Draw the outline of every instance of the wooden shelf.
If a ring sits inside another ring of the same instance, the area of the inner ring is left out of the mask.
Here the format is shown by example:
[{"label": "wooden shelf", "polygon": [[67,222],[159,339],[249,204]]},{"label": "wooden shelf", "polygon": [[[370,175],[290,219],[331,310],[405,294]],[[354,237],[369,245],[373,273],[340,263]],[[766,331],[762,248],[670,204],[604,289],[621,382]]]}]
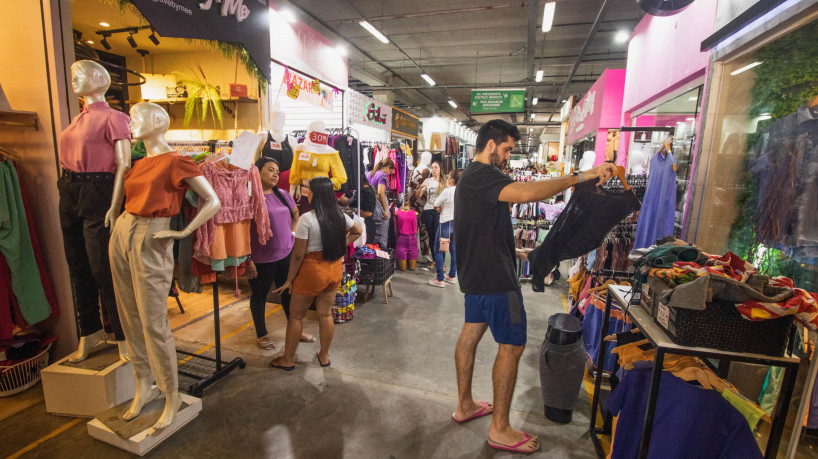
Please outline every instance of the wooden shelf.
[{"label": "wooden shelf", "polygon": [[14,110],[0,110],[0,125],[19,127],[30,127],[39,130],[39,122],[37,112],[20,111]]},{"label": "wooden shelf", "polygon": [[[128,104],[133,105],[142,102],[153,102],[151,103],[170,105],[179,103],[180,104],[184,104],[187,100],[187,98],[172,99],[174,100],[164,99],[144,100],[128,101]],[[221,102],[253,103],[258,103],[258,99],[249,98],[245,97],[240,97],[238,98],[223,98]]]}]

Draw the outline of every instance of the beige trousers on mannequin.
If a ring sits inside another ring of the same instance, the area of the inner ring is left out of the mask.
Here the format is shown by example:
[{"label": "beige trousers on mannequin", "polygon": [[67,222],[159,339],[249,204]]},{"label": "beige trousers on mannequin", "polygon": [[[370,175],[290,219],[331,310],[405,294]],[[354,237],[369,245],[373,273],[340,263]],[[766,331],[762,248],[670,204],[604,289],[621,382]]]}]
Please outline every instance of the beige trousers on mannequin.
[{"label": "beige trousers on mannequin", "polygon": [[144,218],[123,212],[116,222],[110,239],[109,254],[118,311],[125,336],[127,347],[136,378],[149,378],[152,374],[158,388],[164,393],[178,390],[177,364],[175,346],[167,314],[167,298],[171,283],[174,263],[172,253],[173,239],[153,239],[155,232],[169,229],[170,218]]}]

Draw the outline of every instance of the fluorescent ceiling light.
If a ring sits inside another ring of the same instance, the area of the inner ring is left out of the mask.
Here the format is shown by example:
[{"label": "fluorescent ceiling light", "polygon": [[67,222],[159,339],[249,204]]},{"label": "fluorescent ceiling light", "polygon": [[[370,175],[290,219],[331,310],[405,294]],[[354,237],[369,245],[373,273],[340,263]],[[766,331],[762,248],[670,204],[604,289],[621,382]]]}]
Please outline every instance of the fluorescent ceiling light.
[{"label": "fluorescent ceiling light", "polygon": [[541,82],[543,78],[543,73],[545,72],[541,69],[538,69],[535,76],[535,81],[537,82]]},{"label": "fluorescent ceiling light", "polygon": [[456,102],[451,99],[448,100],[449,105],[453,107],[453,108],[457,108],[457,106]]},{"label": "fluorescent ceiling light", "polygon": [[552,28],[555,10],[556,3],[552,1],[545,3],[543,17],[542,28],[542,32],[549,32]]},{"label": "fluorescent ceiling light", "polygon": [[538,98],[536,97],[535,96],[532,100],[532,105],[537,105],[538,101]]},{"label": "fluorescent ceiling light", "polygon": [[436,83],[435,82],[431,77],[424,73],[420,76],[431,86],[435,86]]},{"label": "fluorescent ceiling light", "polygon": [[389,43],[389,39],[385,36],[377,29],[365,20],[360,20],[359,24],[377,38],[384,44]]},{"label": "fluorescent ceiling light", "polygon": [[738,69],[730,73],[731,77],[739,74],[745,71],[760,65],[764,62],[758,61],[752,63]]},{"label": "fluorescent ceiling light", "polygon": [[345,57],[348,55],[348,51],[346,47],[345,46],[341,44],[337,44],[335,48],[336,52],[343,57]]},{"label": "fluorescent ceiling light", "polygon": [[94,44],[94,41],[90,40],[87,40],[86,43],[89,44]]},{"label": "fluorescent ceiling light", "polygon": [[298,20],[294,14],[291,10],[287,9],[283,9],[282,11],[281,9],[281,15],[290,23],[294,23]]},{"label": "fluorescent ceiling light", "polygon": [[617,32],[614,38],[616,42],[620,43],[624,43],[625,42],[629,39],[630,34],[626,31],[621,31]]},{"label": "fluorescent ceiling light", "polygon": [[98,24],[103,27],[110,27],[110,24],[106,22],[99,22]]}]

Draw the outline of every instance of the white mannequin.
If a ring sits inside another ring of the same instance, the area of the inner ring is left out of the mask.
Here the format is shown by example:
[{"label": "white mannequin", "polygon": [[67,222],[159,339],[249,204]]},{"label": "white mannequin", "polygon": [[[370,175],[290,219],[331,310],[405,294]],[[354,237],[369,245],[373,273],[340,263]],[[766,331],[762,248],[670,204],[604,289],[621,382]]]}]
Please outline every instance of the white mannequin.
[{"label": "white mannequin", "polygon": [[596,153],[593,151],[585,151],[579,163],[579,171],[586,171],[592,168],[594,164],[596,157]]},{"label": "white mannequin", "polygon": [[422,175],[423,171],[429,169],[432,160],[432,156],[430,152],[425,151],[421,153],[420,159],[418,164],[415,168],[413,172],[413,178],[418,175]]},{"label": "white mannequin", "polygon": [[286,135],[283,130],[285,121],[285,115],[280,108],[280,104],[276,103],[271,109],[270,118],[270,127],[269,132],[275,142],[282,142],[286,139]]},{"label": "white mannequin", "polygon": [[[314,121],[308,126],[307,135],[304,140],[294,148],[294,162],[298,157],[299,151],[307,151],[318,154],[332,154],[337,151],[325,143],[316,143],[310,140],[311,134],[315,133],[319,134],[328,135],[325,125],[322,121]],[[301,187],[300,185],[290,184],[290,193],[297,203],[301,197]],[[303,180],[302,185],[307,185],[308,180]]]},{"label": "white mannequin", "polygon": [[[131,128],[134,139],[142,139],[145,145],[147,158],[175,151],[167,143],[164,136],[168,128],[170,119],[166,111],[157,105],[152,103],[139,103],[131,108]],[[153,239],[169,238],[180,239],[193,233],[196,229],[214,216],[221,206],[220,200],[210,183],[202,176],[183,179],[186,183],[204,202],[199,207],[196,217],[181,231],[164,230],[156,232]],[[151,386],[153,377],[141,378],[136,376],[136,392],[130,408],[123,414],[123,419],[128,420],[132,419],[139,415],[144,405],[157,398],[160,394],[159,390]],[[182,402],[177,387],[165,394],[165,407],[158,421],[153,425],[152,429],[156,430],[165,428],[172,423]],[[176,362],[174,358],[170,367],[176,372]]]},{"label": "white mannequin", "polygon": [[[76,94],[83,97],[87,105],[99,102],[105,102],[105,95],[110,85],[110,76],[103,66],[93,61],[87,60],[82,60],[74,63],[71,68],[72,72],[72,86]],[[104,220],[105,226],[111,230],[116,219],[119,215],[123,196],[123,190],[124,176],[131,168],[130,155],[131,145],[128,139],[119,139],[114,146],[115,159],[117,166],[117,170],[114,184],[112,201]],[[90,354],[93,348],[106,340],[104,329],[90,335],[80,337],[77,351],[69,355],[69,361],[75,363],[85,360]],[[124,341],[117,341],[121,361],[127,360],[127,353]]]},{"label": "white mannequin", "polygon": [[630,168],[631,174],[644,174],[646,170],[647,163],[648,157],[645,151],[641,149],[635,149],[629,153]]}]

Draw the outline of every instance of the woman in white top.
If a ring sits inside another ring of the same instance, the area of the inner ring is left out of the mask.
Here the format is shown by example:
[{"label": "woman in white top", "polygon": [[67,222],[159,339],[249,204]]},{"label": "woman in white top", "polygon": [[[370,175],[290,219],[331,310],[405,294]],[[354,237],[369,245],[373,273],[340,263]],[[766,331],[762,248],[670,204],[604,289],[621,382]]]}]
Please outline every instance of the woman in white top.
[{"label": "woman in white top", "polygon": [[270,363],[272,367],[290,371],[294,369],[294,355],[303,331],[303,318],[314,301],[319,318],[320,351],[316,355],[321,366],[330,366],[329,350],[334,330],[334,323],[331,312],[337,290],[341,284],[343,275],[342,260],[348,246],[361,235],[362,230],[351,218],[341,212],[334,195],[333,184],[328,177],[317,177],[310,180],[308,186],[302,186],[302,193],[310,202],[312,210],[301,216],[296,226],[294,247],[287,280],[276,292],[281,293],[292,288],[292,296],[286,333],[284,355],[275,359]]},{"label": "woman in white top", "polygon": [[434,203],[436,199],[443,191],[446,187],[446,181],[441,178],[441,170],[439,161],[431,164],[431,176],[422,183],[420,187],[416,192],[416,197],[421,198],[425,193],[426,197],[426,203],[421,214],[421,221],[426,227],[430,244],[432,247],[432,258],[436,261],[437,244],[432,241],[436,241],[438,228],[440,221],[440,215],[435,209]]},{"label": "woman in white top", "polygon": [[[433,203],[434,207],[440,209],[439,220],[440,231],[435,242],[435,263],[437,274],[437,278],[429,280],[429,284],[438,287],[445,287],[446,282],[456,284],[456,257],[453,237],[454,219],[454,200],[457,183],[462,170],[456,169],[448,176],[448,187],[443,190]],[[440,238],[449,238],[450,242],[449,245],[450,263],[449,274],[444,277],[444,268],[445,252],[440,252]]]}]

